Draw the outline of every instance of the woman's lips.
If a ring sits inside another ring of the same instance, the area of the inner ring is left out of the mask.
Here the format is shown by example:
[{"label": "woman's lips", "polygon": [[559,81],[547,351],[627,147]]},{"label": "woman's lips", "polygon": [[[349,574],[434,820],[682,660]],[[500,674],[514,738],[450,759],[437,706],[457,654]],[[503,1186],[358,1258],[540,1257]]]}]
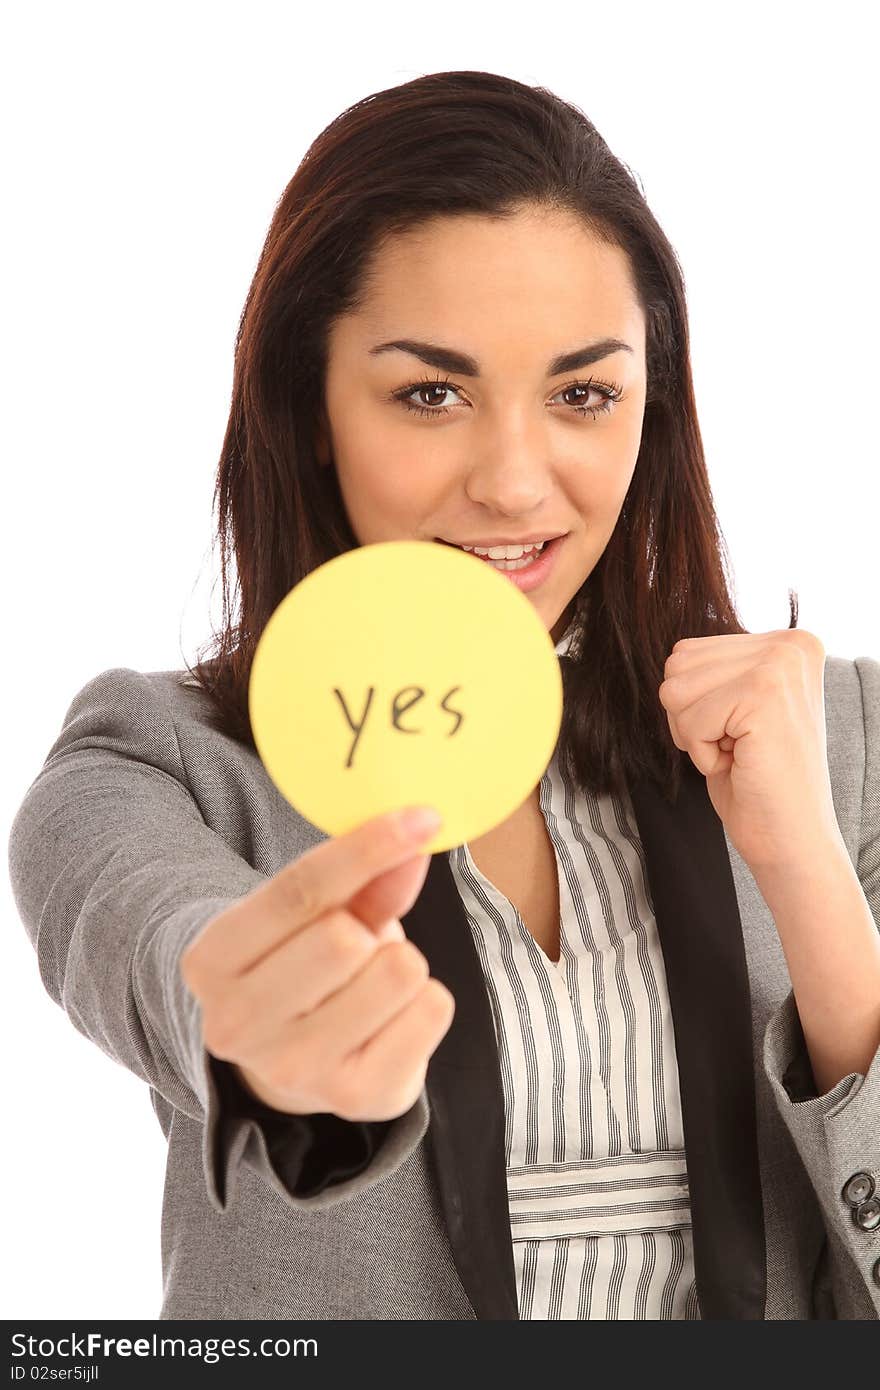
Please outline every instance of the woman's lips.
[{"label": "woman's lips", "polygon": [[[552,570],[557,554],[568,535],[566,533],[546,543],[539,556],[528,565],[520,569],[512,570],[502,570],[493,565],[494,571],[510,581],[523,592],[528,592],[544,582]],[[462,553],[471,554],[476,559],[491,563],[488,557],[475,555],[475,553],[462,551]],[[458,549],[463,548],[450,542],[437,538],[443,543]]]}]

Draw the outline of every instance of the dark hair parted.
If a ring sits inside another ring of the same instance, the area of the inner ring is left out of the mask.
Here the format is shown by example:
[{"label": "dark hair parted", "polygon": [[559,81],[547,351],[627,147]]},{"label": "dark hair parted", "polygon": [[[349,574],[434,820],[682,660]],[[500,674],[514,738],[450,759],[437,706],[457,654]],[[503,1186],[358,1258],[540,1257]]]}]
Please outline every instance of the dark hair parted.
[{"label": "dark hair parted", "polygon": [[[213,493],[221,555],[223,621],[190,673],[210,699],[212,727],[254,748],[246,693],[255,647],[274,609],[295,584],[332,557],[357,547],[332,465],[321,467],[316,448],[317,426],[323,417],[328,328],[335,317],[358,309],[374,256],[392,236],[435,217],[478,213],[502,220],[532,206],[575,213],[594,236],[625,251],[646,327],[647,396],[638,461],[615,529],[602,556],[572,602],[575,638],[570,657],[562,659],[564,705],[558,751],[576,785],[595,793],[623,792],[630,777],[650,776],[668,799],[677,794],[682,762],[658,696],[666,659],[678,638],[743,632],[729,589],[726,549],[713,505],[694,399],[684,283],[676,253],[651,212],[632,172],[614,155],[582,111],[544,88],[478,70],[431,73],[364,98],[341,113],[313,142],[277,204],[245,303],[236,337],[232,400]],[[231,552],[235,560],[240,607],[236,621],[229,592]],[[797,625],[797,596],[789,590],[790,628]]]}]

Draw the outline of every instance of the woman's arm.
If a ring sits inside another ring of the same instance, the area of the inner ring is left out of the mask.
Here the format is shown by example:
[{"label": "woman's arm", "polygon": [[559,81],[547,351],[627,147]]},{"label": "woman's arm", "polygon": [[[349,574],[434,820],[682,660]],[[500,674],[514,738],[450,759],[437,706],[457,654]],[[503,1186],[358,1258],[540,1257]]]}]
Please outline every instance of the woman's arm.
[{"label": "woman's arm", "polygon": [[202,1040],[200,1005],[181,977],[180,956],[211,918],[267,880],[207,825],[189,788],[169,707],[147,674],[120,668],[101,673],[80,690],[67,710],[60,733],[15,816],[8,845],[10,879],[20,915],[35,948],[44,987],[79,1031],[203,1127],[203,1168],[209,1198],[217,1211],[226,1211],[238,1163],[248,1164],[294,1206],[327,1207],[392,1173],[414,1149],[427,1129],[429,1114],[425,1090],[411,1109],[381,1132],[347,1121],[298,1115],[269,1133],[259,1118],[233,1106]]}]

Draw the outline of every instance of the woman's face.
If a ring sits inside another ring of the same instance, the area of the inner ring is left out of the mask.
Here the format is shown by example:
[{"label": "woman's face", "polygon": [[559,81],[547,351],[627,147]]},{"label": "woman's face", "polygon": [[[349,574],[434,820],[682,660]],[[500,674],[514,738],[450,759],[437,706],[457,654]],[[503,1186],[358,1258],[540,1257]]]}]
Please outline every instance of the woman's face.
[{"label": "woman's face", "polygon": [[[595,239],[573,215],[530,209],[503,223],[478,215],[440,217],[387,243],[374,261],[369,298],[360,312],[337,318],[330,331],[325,389],[327,428],[318,432],[318,457],[334,463],[351,526],[360,544],[406,539],[472,543],[566,534],[546,580],[527,593],[556,643],[569,623],[571,600],[596,565],[615,527],[637,461],[646,389],[644,317],[637,302],[624,253]],[[602,347],[594,360],[560,366],[555,360],[608,338],[629,346]],[[408,339],[411,350],[380,346]]]}]

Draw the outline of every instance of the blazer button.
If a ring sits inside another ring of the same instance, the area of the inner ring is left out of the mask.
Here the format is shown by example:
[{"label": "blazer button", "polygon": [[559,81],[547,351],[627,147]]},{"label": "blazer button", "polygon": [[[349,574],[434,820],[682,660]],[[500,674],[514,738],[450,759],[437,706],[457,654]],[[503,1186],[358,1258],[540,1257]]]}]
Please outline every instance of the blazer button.
[{"label": "blazer button", "polygon": [[853,1219],[860,1228],[867,1231],[873,1231],[880,1227],[880,1201],[875,1197],[860,1204],[853,1212]]},{"label": "blazer button", "polygon": [[880,1258],[874,1264],[872,1271],[872,1276],[875,1283],[880,1287]]},{"label": "blazer button", "polygon": [[873,1179],[868,1172],[856,1172],[847,1182],[842,1191],[843,1198],[850,1206],[855,1207],[863,1203],[874,1194],[875,1186]]}]

